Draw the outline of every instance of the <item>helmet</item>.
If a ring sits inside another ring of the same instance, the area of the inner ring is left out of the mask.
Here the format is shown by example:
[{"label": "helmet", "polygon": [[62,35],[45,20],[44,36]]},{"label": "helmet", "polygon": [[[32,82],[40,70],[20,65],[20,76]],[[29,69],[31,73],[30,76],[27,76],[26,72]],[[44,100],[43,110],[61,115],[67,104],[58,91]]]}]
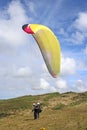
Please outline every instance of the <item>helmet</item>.
[{"label": "helmet", "polygon": [[39,101],[37,104],[38,105],[40,105]]},{"label": "helmet", "polygon": [[34,106],[37,104],[33,103],[33,107]]}]

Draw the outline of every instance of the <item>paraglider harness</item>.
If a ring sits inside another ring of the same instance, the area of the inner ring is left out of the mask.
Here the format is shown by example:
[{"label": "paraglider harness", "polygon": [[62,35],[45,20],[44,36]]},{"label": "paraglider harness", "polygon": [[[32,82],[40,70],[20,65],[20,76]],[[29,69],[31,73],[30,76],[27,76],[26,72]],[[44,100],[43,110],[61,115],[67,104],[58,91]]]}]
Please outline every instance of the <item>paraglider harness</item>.
[{"label": "paraglider harness", "polygon": [[40,113],[42,112],[41,104],[37,104],[39,114]]},{"label": "paraglider harness", "polygon": [[41,106],[39,109],[39,113],[43,112],[42,111]]}]

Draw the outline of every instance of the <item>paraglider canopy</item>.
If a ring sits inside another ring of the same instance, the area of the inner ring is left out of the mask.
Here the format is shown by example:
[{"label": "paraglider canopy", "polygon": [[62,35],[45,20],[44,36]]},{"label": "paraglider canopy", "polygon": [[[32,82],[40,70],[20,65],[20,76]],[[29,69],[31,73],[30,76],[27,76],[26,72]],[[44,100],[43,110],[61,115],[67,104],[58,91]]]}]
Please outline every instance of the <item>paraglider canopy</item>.
[{"label": "paraglider canopy", "polygon": [[22,28],[26,33],[31,34],[32,34],[32,35],[35,39],[40,49],[45,62],[48,69],[48,70],[53,77],[57,77],[58,73],[59,75],[60,69],[60,46],[59,41],[56,37],[54,33],[47,27],[39,24],[26,24],[22,26]]}]

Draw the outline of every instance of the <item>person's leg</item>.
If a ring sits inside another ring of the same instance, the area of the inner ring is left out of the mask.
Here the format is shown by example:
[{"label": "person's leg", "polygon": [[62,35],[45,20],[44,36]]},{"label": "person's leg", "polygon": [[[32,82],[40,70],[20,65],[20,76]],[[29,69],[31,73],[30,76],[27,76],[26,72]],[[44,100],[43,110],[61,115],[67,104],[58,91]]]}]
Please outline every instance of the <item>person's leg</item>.
[{"label": "person's leg", "polygon": [[36,118],[38,118],[38,112],[36,112]]},{"label": "person's leg", "polygon": [[36,119],[37,118],[36,113],[35,111],[34,113],[34,119]]},{"label": "person's leg", "polygon": [[39,117],[39,111],[38,113],[38,119]]}]

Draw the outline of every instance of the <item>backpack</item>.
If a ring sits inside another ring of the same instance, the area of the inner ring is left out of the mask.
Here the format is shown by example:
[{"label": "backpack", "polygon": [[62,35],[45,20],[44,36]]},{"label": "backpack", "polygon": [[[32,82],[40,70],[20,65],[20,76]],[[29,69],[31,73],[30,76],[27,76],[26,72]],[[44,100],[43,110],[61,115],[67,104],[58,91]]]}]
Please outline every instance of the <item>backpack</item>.
[{"label": "backpack", "polygon": [[43,111],[42,110],[40,107],[39,112],[39,113]]}]

